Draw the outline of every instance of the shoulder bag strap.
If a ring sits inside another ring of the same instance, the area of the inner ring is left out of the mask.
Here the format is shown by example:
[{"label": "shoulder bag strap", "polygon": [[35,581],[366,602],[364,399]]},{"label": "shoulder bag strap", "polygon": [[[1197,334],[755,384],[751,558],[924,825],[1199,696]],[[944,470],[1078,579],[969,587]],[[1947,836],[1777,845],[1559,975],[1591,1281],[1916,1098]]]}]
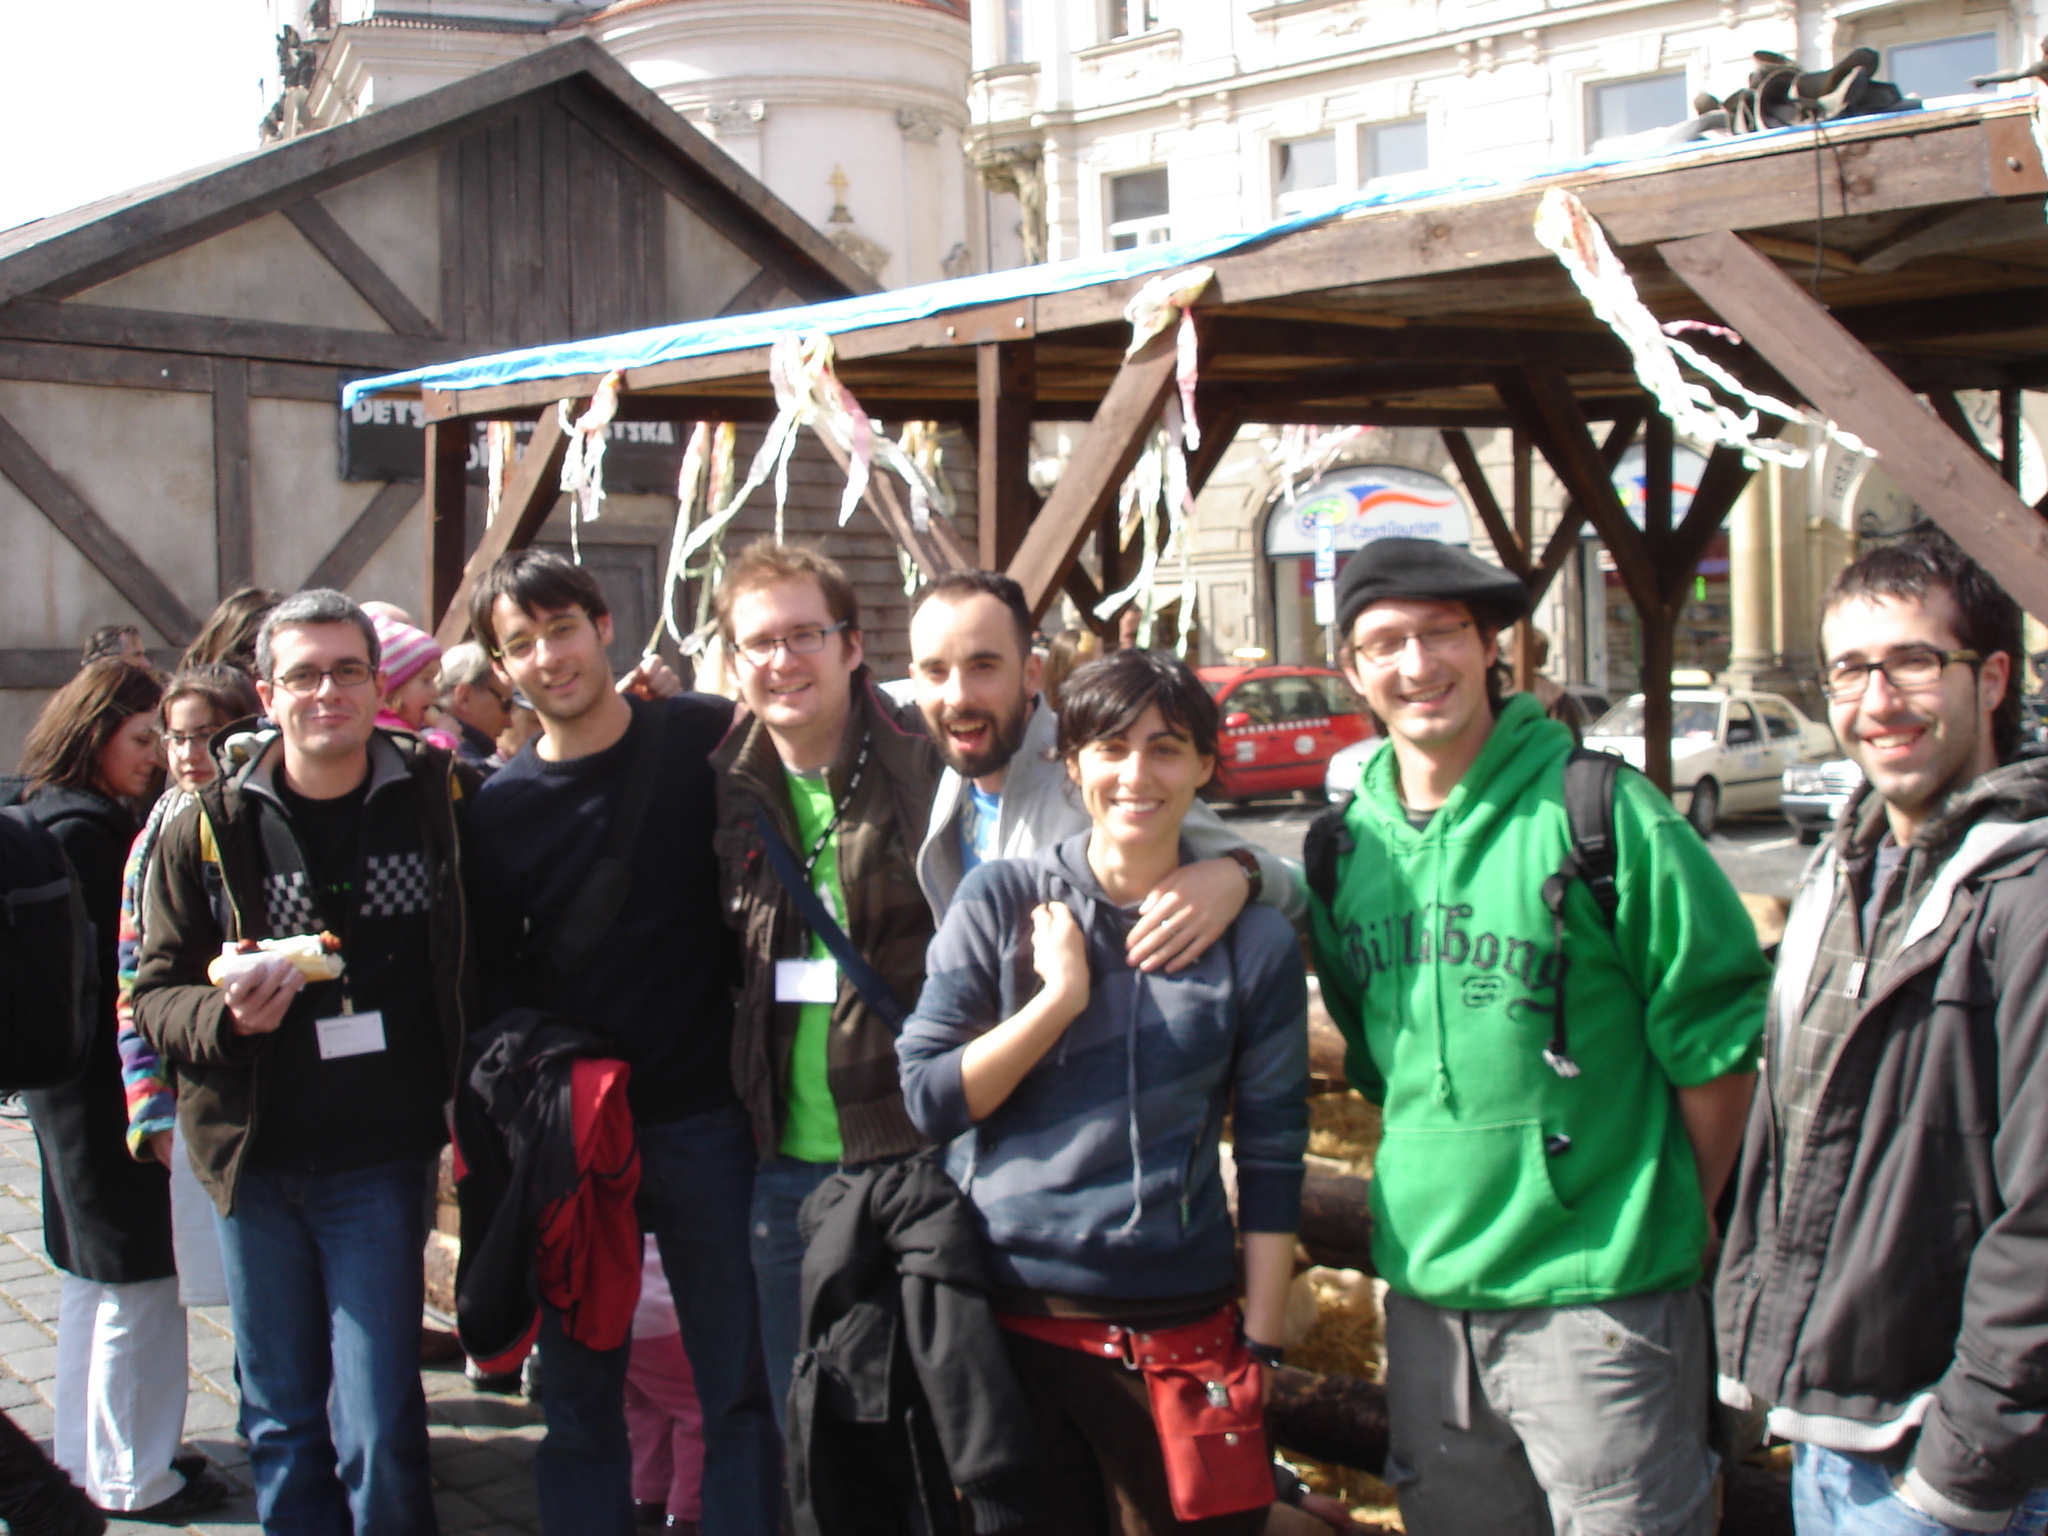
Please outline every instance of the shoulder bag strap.
[{"label": "shoulder bag strap", "polygon": [[806,924],[823,943],[869,1007],[893,1029],[901,1027],[909,1012],[887,983],[857,951],[847,935],[830,914],[806,878],[795,854],[764,815],[756,810],[753,820],[762,838],[770,867],[796,904]]}]

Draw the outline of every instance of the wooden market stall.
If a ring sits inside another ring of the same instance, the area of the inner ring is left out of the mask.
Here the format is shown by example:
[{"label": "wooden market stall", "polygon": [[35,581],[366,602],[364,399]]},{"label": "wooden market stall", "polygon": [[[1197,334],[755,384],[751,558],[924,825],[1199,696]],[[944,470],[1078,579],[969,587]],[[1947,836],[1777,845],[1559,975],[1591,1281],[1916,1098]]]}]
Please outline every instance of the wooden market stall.
[{"label": "wooden market stall", "polygon": [[[879,472],[866,501],[927,574],[972,563],[1009,570],[1041,613],[1064,591],[1088,610],[1129,573],[1115,533],[1118,492],[1183,379],[1173,324],[1134,349],[1124,306],[1150,278],[1200,266],[1214,273],[1193,302],[1198,364],[1191,389],[1203,436],[1187,467],[1197,490],[1244,422],[1425,426],[1439,430],[1500,558],[1540,595],[1587,523],[1599,534],[1643,623],[1648,772],[1667,787],[1672,626],[1700,556],[1755,467],[1738,441],[1715,447],[1690,506],[1677,516],[1670,487],[1674,430],[1626,347],[1532,227],[1546,191],[1569,189],[1605,234],[1656,319],[1732,327],[1742,340],[1692,339],[1753,391],[1808,406],[1874,448],[1893,480],[1986,565],[2033,614],[2048,616],[2048,523],[2018,498],[2019,390],[2048,384],[2048,229],[2043,223],[2044,171],[2023,97],[1760,135],[1355,203],[1266,230],[818,305],[396,375],[358,388],[419,398],[428,428],[432,611],[459,631],[466,574],[528,537],[553,504],[563,443],[555,402],[589,396],[617,369],[622,418],[762,422],[777,411],[770,369],[777,337],[831,334],[838,379],[873,416],[958,424],[978,445],[979,535],[973,548],[941,517],[920,529]],[[462,538],[459,454],[473,420],[539,416],[536,446],[480,548]],[[1028,477],[1033,422],[1088,421],[1061,476],[1041,502]],[[2006,429],[2002,464],[1960,435],[1955,389],[1999,390]],[[1526,473],[1533,454],[1545,459],[1572,498],[1562,521],[1538,547]],[[1505,495],[1488,483],[1466,433],[1473,428],[1509,428],[1517,470]],[[1627,516],[1610,472],[1640,433],[1648,469],[1643,526]],[[1079,562],[1094,540],[1099,586]]]}]

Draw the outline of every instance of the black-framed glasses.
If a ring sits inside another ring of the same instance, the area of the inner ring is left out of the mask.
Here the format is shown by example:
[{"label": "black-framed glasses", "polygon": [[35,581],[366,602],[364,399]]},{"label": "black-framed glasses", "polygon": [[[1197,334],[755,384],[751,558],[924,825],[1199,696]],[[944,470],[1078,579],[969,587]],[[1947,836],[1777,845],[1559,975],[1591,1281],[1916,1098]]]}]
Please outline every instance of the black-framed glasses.
[{"label": "black-framed glasses", "polygon": [[1977,664],[1984,658],[1972,649],[1944,649],[1928,646],[1903,647],[1876,661],[1843,660],[1830,663],[1818,678],[1825,694],[1837,703],[1859,699],[1865,692],[1872,672],[1882,673],[1891,688],[1902,691],[1925,689],[1937,683],[1944,669],[1953,663]]},{"label": "black-framed glasses", "polygon": [[214,732],[209,730],[188,733],[166,730],[161,733],[162,740],[171,750],[180,751],[195,748],[203,748],[209,743]]},{"label": "black-framed glasses", "polygon": [[841,621],[828,626],[799,628],[781,636],[758,638],[735,643],[735,650],[756,667],[770,665],[778,649],[793,655],[813,654],[823,648],[826,638],[847,628],[847,621]]},{"label": "black-framed glasses", "polygon": [[1354,647],[1354,654],[1363,661],[1375,667],[1387,667],[1404,653],[1411,642],[1417,642],[1428,654],[1444,654],[1456,648],[1463,640],[1466,631],[1475,626],[1468,620],[1431,630],[1395,636],[1377,638]]},{"label": "black-framed glasses", "polygon": [[306,696],[317,693],[325,680],[331,678],[339,689],[359,687],[372,681],[376,675],[373,667],[367,661],[348,659],[324,670],[309,663],[294,667],[276,676],[271,681],[293,695]]}]

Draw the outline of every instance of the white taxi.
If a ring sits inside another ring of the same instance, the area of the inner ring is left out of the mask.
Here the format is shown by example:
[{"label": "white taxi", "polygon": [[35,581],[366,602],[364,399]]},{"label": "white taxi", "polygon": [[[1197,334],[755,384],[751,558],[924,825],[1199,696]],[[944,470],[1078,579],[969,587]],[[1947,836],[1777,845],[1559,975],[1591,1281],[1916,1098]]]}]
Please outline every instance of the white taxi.
[{"label": "white taxi", "polygon": [[[1672,794],[1700,835],[1708,835],[1724,812],[1777,812],[1785,770],[1793,764],[1839,756],[1832,729],[1807,717],[1792,701],[1778,694],[1721,688],[1686,688],[1672,690]],[[1639,769],[1644,765],[1643,696],[1637,693],[1614,707],[1585,733],[1585,746],[1615,754]]]}]

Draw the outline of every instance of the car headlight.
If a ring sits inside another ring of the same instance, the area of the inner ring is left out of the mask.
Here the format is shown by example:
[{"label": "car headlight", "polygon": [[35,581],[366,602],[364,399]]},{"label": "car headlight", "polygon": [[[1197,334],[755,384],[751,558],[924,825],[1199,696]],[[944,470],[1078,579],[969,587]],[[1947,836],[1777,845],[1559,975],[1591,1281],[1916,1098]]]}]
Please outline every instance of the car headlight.
[{"label": "car headlight", "polygon": [[1783,790],[1790,793],[1817,793],[1826,791],[1825,781],[1820,767],[1816,765],[1796,765],[1787,768],[1783,775]]}]

